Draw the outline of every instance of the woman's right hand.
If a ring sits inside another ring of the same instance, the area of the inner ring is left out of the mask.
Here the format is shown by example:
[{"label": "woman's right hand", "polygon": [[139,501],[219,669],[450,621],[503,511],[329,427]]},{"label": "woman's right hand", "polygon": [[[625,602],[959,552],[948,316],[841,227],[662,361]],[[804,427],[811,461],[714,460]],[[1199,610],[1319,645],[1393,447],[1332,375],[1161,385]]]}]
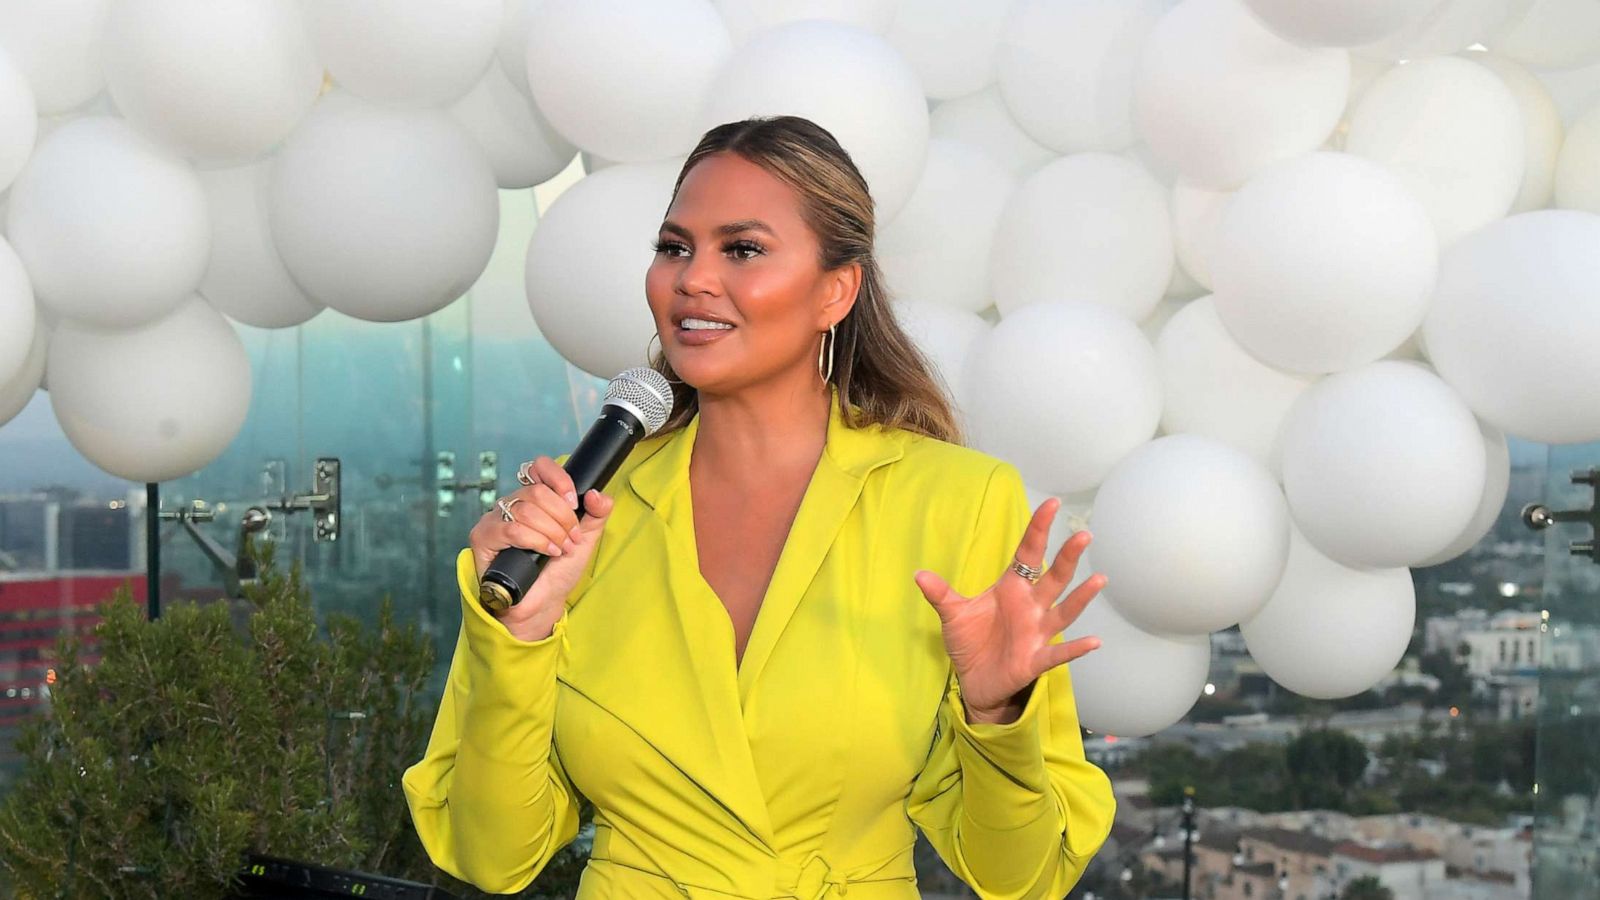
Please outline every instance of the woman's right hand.
[{"label": "woman's right hand", "polygon": [[530,467],[536,484],[521,487],[504,499],[522,498],[509,506],[514,521],[506,522],[497,506],[484,515],[470,532],[469,543],[479,580],[501,550],[515,546],[551,556],[520,602],[495,615],[515,637],[530,641],[548,637],[564,609],[566,599],[585,570],[614,504],[614,498],[592,489],[583,498],[585,515],[580,519],[570,498],[576,488],[569,474],[549,456],[539,456]]}]

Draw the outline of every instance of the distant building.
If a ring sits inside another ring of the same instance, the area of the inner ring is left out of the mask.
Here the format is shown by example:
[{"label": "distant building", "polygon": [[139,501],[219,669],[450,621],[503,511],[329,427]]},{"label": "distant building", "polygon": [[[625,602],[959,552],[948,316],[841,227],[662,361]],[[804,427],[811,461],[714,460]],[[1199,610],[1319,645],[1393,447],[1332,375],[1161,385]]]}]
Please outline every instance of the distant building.
[{"label": "distant building", "polygon": [[1445,862],[1436,852],[1402,844],[1374,846],[1344,841],[1333,848],[1331,855],[1333,887],[1337,890],[1354,880],[1364,877],[1374,877],[1392,892],[1395,900],[1428,900],[1430,886],[1446,881]]}]

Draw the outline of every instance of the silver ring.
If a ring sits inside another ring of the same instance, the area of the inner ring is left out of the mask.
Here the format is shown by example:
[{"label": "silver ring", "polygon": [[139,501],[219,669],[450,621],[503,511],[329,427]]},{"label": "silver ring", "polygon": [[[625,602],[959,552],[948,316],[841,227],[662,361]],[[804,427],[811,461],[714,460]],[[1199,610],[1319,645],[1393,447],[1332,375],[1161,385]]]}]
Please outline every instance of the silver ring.
[{"label": "silver ring", "polygon": [[521,464],[517,473],[517,480],[524,485],[531,486],[538,483],[531,474],[530,469],[533,465],[535,461],[528,461]]},{"label": "silver ring", "polygon": [[514,522],[515,518],[511,512],[511,508],[516,502],[520,502],[523,498],[519,497],[513,497],[508,500],[505,498],[501,498],[496,501],[496,505],[500,509],[503,520],[507,522]]},{"label": "silver ring", "polygon": [[1042,574],[1043,569],[1027,565],[1014,558],[1013,562],[1010,569],[1026,579],[1031,583],[1037,583]]}]

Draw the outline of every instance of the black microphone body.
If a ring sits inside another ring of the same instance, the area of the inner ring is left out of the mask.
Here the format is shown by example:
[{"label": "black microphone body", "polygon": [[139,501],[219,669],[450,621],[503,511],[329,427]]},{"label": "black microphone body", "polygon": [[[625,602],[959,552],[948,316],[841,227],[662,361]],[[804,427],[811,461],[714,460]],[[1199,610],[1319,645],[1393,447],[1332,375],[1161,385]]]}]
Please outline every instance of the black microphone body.
[{"label": "black microphone body", "polygon": [[[576,515],[581,518],[587,514],[583,502],[584,495],[590,488],[602,490],[638,440],[647,434],[646,426],[635,413],[621,406],[609,404],[603,406],[595,422],[573,450],[563,468],[573,480],[579,501]],[[481,577],[480,601],[493,612],[518,604],[550,559],[547,554],[519,547],[507,547],[499,552]]]}]

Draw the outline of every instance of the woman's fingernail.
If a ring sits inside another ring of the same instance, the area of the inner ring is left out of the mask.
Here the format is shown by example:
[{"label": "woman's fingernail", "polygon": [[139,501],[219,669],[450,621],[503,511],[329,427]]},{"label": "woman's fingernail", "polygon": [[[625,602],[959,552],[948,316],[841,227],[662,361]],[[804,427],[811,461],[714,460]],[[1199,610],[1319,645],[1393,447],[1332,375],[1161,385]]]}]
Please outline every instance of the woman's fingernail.
[{"label": "woman's fingernail", "polygon": [[556,556],[562,555],[564,551],[560,546],[556,545],[552,542],[549,548],[549,555]]},{"label": "woman's fingernail", "polygon": [[568,530],[571,540],[576,541],[580,539],[579,527],[575,526]]},{"label": "woman's fingernail", "polygon": [[564,495],[569,504],[575,509],[578,507],[577,497],[574,492],[568,491]]},{"label": "woman's fingernail", "polygon": [[563,546],[564,551],[571,551],[575,549],[573,539],[569,538],[564,541]]}]

